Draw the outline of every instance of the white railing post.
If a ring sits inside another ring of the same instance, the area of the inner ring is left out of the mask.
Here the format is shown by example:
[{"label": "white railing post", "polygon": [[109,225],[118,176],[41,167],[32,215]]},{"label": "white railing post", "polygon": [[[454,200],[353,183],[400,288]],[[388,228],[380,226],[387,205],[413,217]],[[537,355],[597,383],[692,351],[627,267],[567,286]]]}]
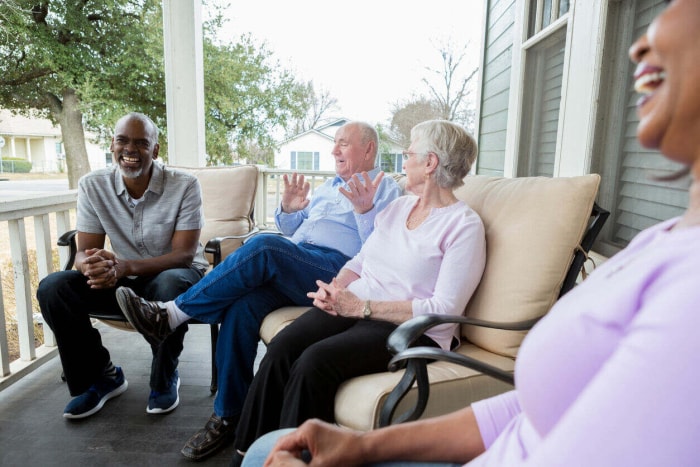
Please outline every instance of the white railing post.
[{"label": "white railing post", "polygon": [[31,286],[28,262],[24,218],[19,219],[12,219],[8,223],[15,284],[16,313],[20,351],[20,359],[26,361],[33,360],[36,356],[33,327],[31,295]]},{"label": "white railing post", "polygon": [[6,329],[6,325],[4,304],[2,284],[2,270],[0,270],[0,377],[4,377],[10,374],[8,339]]},{"label": "white railing post", "polygon": [[[54,271],[50,228],[49,213],[35,216],[34,215],[35,238],[37,261],[38,280],[40,281]],[[55,339],[48,325],[45,324],[41,327],[44,335],[44,344],[48,346],[55,346]]]}]

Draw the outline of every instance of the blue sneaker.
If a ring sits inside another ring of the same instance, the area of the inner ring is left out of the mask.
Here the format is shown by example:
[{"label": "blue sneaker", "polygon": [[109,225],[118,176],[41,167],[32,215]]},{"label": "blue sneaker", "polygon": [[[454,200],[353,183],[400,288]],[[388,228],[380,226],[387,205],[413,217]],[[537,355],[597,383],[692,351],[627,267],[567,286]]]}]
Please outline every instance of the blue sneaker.
[{"label": "blue sneaker", "polygon": [[170,386],[166,391],[162,392],[152,390],[149,397],[148,405],[146,411],[151,414],[160,414],[169,412],[175,409],[179,403],[179,396],[180,378],[177,370],[175,370]]},{"label": "blue sneaker", "polygon": [[120,367],[115,367],[116,371],[116,378],[104,378],[91,386],[89,389],[82,394],[73,398],[68,404],[64,410],[63,418],[74,419],[78,419],[87,417],[99,411],[109,399],[116,397],[126,391],[128,384]]}]

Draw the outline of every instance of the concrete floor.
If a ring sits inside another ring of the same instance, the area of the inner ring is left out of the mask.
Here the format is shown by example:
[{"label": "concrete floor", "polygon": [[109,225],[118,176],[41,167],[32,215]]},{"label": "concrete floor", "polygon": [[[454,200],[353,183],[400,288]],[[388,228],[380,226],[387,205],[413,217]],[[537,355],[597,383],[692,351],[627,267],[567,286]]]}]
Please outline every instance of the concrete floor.
[{"label": "concrete floor", "polygon": [[[180,451],[187,439],[204,425],[213,410],[213,398],[209,389],[211,369],[209,327],[204,325],[191,325],[187,335],[179,369],[181,379],[180,404],[173,412],[163,415],[150,415],[145,412],[149,391],[150,347],[138,333],[117,330],[99,323],[104,344],[110,351],[114,364],[122,367],[129,384],[128,390],[117,398],[110,400],[100,412],[83,420],[72,421],[62,418],[63,409],[69,400],[67,387],[60,377],[62,372],[59,358],[55,358],[0,393],[0,466],[76,466],[99,465],[115,466],[188,465],[196,464],[180,455]],[[196,465],[228,466],[234,449],[230,446]],[[261,354],[265,347],[261,344]]]}]

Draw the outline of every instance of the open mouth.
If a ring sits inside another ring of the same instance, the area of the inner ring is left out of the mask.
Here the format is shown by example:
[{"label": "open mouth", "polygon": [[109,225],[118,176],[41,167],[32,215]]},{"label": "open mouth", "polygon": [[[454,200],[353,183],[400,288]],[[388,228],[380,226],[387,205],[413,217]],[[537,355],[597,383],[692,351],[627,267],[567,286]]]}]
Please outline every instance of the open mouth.
[{"label": "open mouth", "polygon": [[657,69],[652,70],[646,70],[639,74],[635,74],[634,90],[637,92],[644,95],[648,95],[654,92],[664,81],[666,77],[665,71]]},{"label": "open mouth", "polygon": [[136,157],[132,157],[125,155],[121,155],[120,157],[123,162],[129,165],[135,165],[140,163],[140,158]]}]

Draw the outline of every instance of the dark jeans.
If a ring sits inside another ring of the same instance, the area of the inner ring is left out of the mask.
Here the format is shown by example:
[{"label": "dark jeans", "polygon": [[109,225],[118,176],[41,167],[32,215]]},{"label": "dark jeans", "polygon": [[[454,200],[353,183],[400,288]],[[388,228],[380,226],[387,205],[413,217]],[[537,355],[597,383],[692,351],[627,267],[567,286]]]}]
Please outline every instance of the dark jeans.
[{"label": "dark jeans", "polygon": [[[235,445],[238,450],[245,452],[258,437],[276,429],[295,427],[308,419],[317,418],[334,423],[334,403],[337,390],[344,381],[358,376],[386,371],[391,356],[386,347],[387,337],[397,328],[396,324],[375,320],[364,320],[334,316],[314,307],[277,334],[270,343],[250,388],[237,429]],[[433,340],[423,335],[414,345],[438,346]]]},{"label": "dark jeans", "polygon": [[176,305],[189,316],[210,324],[221,323],[216,353],[218,377],[218,390],[214,404],[214,412],[221,417],[237,417],[240,413],[253,376],[253,369],[259,341],[259,328],[265,316],[279,307],[292,305],[311,306],[312,300],[306,296],[306,292],[318,290],[315,280],[331,281],[349,258],[337,250],[305,243],[297,244],[282,236],[264,234],[255,236],[231,254],[220,264],[207,274],[204,279],[175,300]]},{"label": "dark jeans", "polygon": [[[93,312],[123,317],[115,296],[115,289],[91,289],[87,283],[87,278],[76,270],[53,272],[40,282],[37,292],[37,296],[43,317],[54,333],[70,394],[76,396],[84,392],[101,377],[106,366],[111,360],[109,352],[102,344],[100,333],[92,325],[88,313]],[[167,301],[176,297],[201,279],[203,272],[190,268],[167,270],[153,277],[121,278],[116,286],[129,286],[139,295],[149,300]],[[151,371],[150,385],[153,390],[162,391],[169,386],[173,373],[177,367],[179,356],[183,348],[183,340],[188,328],[184,323],[159,346],[152,346],[153,357]]]}]

